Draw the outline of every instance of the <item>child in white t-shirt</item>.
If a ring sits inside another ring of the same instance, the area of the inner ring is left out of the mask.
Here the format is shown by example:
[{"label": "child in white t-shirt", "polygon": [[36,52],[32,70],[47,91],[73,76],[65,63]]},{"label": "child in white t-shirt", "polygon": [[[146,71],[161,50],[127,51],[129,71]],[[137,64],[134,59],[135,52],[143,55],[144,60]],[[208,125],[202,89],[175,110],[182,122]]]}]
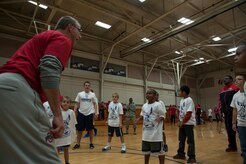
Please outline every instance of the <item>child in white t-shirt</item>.
[{"label": "child in white t-shirt", "polygon": [[184,150],[185,148],[185,142],[187,137],[188,149],[187,155],[189,156],[189,159],[187,161],[187,163],[195,163],[196,161],[195,150],[195,146],[194,133],[193,129],[196,124],[195,113],[195,108],[194,103],[191,97],[189,97],[190,90],[188,86],[184,85],[180,87],[180,95],[182,98],[180,102],[179,123],[179,147],[175,156],[172,157],[175,159],[186,159]]},{"label": "child in white t-shirt", "polygon": [[210,107],[208,110],[208,114],[209,122],[212,123],[213,122],[212,115],[212,109]]},{"label": "child in white t-shirt", "polygon": [[[76,133],[75,124],[77,124],[76,117],[75,119],[75,114],[73,110],[69,109],[69,107],[71,104],[71,100],[68,96],[64,97],[61,96],[60,98],[61,102],[61,108],[62,116],[64,124],[64,130],[63,135],[61,138],[55,139],[55,146],[58,147],[62,147],[64,151],[64,155],[65,163],[68,164],[69,162],[69,146],[74,142],[76,137]],[[53,118],[53,114],[51,110],[50,109],[49,104],[46,102],[43,104],[48,115],[48,117],[51,123],[52,123]]]},{"label": "child in white t-shirt", "polygon": [[121,143],[122,144],[121,153],[125,153],[126,151],[126,146],[124,142],[124,138],[122,128],[122,124],[123,108],[122,104],[118,102],[119,97],[118,93],[114,93],[113,95],[112,93],[112,103],[111,101],[108,107],[108,118],[106,123],[108,123],[108,141],[107,145],[103,147],[102,151],[106,151],[110,149],[111,149],[111,141],[115,131],[117,137],[120,137]]},{"label": "child in white t-shirt", "polygon": [[[236,51],[236,54],[234,58],[234,62],[236,67],[242,68],[246,68],[246,44],[242,44],[244,45],[239,45]],[[246,91],[246,81],[244,84],[244,91]]]},{"label": "child in white t-shirt", "polygon": [[142,151],[143,151],[145,155],[144,157],[145,163],[149,163],[150,154],[156,154],[158,155],[160,164],[164,164],[165,157],[163,149],[163,136],[162,131],[163,123],[165,116],[165,114],[162,106],[161,103],[157,102],[156,99],[157,92],[153,89],[149,89],[146,93],[146,99],[149,101],[143,105],[141,110],[140,117],[135,121],[137,122],[141,119],[143,119],[142,141]]},{"label": "child in white t-shirt", "polygon": [[242,74],[238,74],[235,79],[236,79],[235,83],[240,89],[233,97],[233,99],[231,103],[231,107],[233,107],[233,112],[232,125],[232,129],[236,132],[238,128],[238,132],[240,141],[241,149],[244,160],[244,162],[242,163],[246,164],[246,100],[244,88],[244,84],[246,80],[246,75]]}]

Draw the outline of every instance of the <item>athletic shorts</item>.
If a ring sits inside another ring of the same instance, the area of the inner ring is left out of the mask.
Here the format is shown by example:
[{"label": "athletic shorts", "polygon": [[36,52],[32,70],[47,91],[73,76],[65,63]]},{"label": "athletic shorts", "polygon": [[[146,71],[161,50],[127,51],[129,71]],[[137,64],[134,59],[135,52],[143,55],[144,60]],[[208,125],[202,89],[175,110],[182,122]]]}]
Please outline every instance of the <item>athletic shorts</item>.
[{"label": "athletic shorts", "polygon": [[89,131],[93,129],[93,114],[91,114],[87,116],[83,115],[82,113],[78,112],[78,114],[76,128],[77,131],[85,131],[83,130]]},{"label": "athletic shorts", "polygon": [[154,142],[146,141],[142,141],[142,152],[146,154],[151,154],[149,153],[153,154],[157,154],[159,155],[164,154],[163,147],[163,142],[161,141]]},{"label": "athletic shorts", "polygon": [[111,136],[111,138],[114,134],[114,130],[115,132],[117,137],[119,137],[123,136],[123,133],[122,128],[118,127],[114,127],[108,126],[108,136]]}]

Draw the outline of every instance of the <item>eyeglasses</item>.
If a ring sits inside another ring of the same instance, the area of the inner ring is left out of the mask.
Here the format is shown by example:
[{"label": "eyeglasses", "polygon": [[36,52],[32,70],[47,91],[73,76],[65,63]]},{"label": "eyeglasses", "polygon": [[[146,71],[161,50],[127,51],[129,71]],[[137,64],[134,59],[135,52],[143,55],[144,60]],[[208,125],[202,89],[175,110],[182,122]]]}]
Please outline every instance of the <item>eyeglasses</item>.
[{"label": "eyeglasses", "polygon": [[74,27],[80,32],[84,31],[82,29],[75,26]]}]

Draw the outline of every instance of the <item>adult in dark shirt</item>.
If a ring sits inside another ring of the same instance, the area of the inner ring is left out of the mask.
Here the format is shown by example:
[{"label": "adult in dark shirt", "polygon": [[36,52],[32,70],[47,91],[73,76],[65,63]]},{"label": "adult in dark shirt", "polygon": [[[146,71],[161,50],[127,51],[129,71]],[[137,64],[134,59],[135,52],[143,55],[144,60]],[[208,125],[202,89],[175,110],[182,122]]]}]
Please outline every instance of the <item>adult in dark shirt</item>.
[{"label": "adult in dark shirt", "polygon": [[239,89],[234,83],[233,85],[233,80],[232,76],[228,75],[227,74],[224,78],[223,83],[224,81],[224,87],[220,90],[219,97],[219,108],[224,115],[225,119],[225,125],[227,133],[229,143],[227,149],[226,147],[226,152],[233,152],[237,151],[236,137],[236,133],[232,128],[232,120],[233,110],[230,106],[233,96]]}]

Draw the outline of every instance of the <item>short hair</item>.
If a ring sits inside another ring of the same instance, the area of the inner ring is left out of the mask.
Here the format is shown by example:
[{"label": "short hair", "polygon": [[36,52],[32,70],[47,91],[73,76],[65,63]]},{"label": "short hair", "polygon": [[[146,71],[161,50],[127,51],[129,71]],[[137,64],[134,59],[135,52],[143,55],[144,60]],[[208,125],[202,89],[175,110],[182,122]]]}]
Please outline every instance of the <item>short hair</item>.
[{"label": "short hair", "polygon": [[156,90],[152,89],[147,89],[149,90],[145,93],[148,94],[148,93],[151,94],[157,95],[158,93]]},{"label": "short hair", "polygon": [[225,75],[225,77],[227,77],[232,80],[233,80],[233,77],[230,75]]},{"label": "short hair", "polygon": [[246,74],[244,73],[236,73],[235,77],[236,76],[241,76],[245,79],[243,80],[246,80]]},{"label": "short hair", "polygon": [[119,94],[117,93],[113,93],[112,96],[115,96],[119,98]]},{"label": "short hair", "polygon": [[63,99],[63,100],[66,99],[67,99],[67,100],[70,104],[72,100],[71,99],[69,96],[65,96]]},{"label": "short hair", "polygon": [[89,81],[85,81],[84,83],[84,87],[86,83],[91,84]]},{"label": "short hair", "polygon": [[55,30],[62,29],[60,30],[65,30],[66,28],[69,24],[74,25],[72,26],[80,25],[80,24],[74,17],[68,16],[64,16],[60,18],[57,23],[55,27]]},{"label": "short hair", "polygon": [[190,92],[190,88],[186,85],[184,85],[180,87],[180,91],[183,92],[185,92],[188,96]]}]

